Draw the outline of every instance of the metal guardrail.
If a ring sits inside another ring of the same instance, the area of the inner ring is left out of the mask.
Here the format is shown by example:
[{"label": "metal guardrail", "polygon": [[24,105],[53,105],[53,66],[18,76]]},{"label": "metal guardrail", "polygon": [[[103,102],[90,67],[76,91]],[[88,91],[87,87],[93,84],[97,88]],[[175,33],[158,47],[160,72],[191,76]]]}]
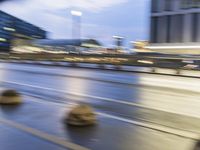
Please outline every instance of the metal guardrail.
[{"label": "metal guardrail", "polygon": [[178,76],[189,77],[200,78],[200,70],[189,69],[185,69],[177,68],[178,69],[172,68],[168,68],[154,67],[148,66],[150,67],[136,66],[117,65],[108,64],[104,64],[86,63],[81,63],[69,62],[43,61],[39,61],[21,60],[22,61],[16,60],[0,60],[0,62],[11,63],[15,63],[30,64],[37,65],[52,66],[71,67],[81,68],[94,69],[98,69],[116,71],[132,72],[141,73],[157,74],[164,75]]}]

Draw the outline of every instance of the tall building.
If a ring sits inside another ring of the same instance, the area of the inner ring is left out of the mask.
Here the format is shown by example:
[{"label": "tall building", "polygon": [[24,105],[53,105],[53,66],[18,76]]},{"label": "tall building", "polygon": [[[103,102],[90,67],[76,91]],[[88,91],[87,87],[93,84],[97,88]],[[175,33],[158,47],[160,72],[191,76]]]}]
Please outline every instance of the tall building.
[{"label": "tall building", "polygon": [[152,0],[151,9],[151,25],[150,32],[151,30],[150,37],[150,46],[146,47],[148,48],[155,51],[163,53],[184,54],[200,54],[200,0]]},{"label": "tall building", "polygon": [[43,30],[38,27],[31,24],[15,17],[6,13],[2,11],[0,11],[0,52],[9,52],[10,48],[15,45],[25,43],[33,39],[45,39],[46,37],[46,31]]}]

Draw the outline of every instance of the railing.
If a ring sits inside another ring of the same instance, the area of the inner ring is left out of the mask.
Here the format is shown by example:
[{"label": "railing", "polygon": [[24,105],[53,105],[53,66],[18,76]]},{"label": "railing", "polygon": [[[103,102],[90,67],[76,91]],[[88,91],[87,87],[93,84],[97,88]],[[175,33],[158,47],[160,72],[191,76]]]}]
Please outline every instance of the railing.
[{"label": "railing", "polygon": [[27,64],[36,65],[51,66],[70,67],[82,68],[93,69],[109,70],[116,71],[132,72],[139,73],[158,74],[163,75],[180,76],[187,77],[200,78],[200,70],[196,69],[192,69],[176,68],[159,67],[153,66],[136,66],[138,65],[133,66],[127,65],[111,64],[107,64],[89,63],[72,62],[56,61],[40,61],[22,60],[0,60],[1,62],[8,63],[14,63]]}]

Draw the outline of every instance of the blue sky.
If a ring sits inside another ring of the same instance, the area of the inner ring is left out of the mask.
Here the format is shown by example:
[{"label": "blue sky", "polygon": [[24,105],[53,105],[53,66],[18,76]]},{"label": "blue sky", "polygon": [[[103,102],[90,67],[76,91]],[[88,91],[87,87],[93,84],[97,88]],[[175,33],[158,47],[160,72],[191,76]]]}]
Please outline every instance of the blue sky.
[{"label": "blue sky", "polygon": [[62,39],[71,38],[71,29],[72,21],[70,11],[73,10],[78,10],[83,12],[82,21],[82,37],[87,38],[95,38],[99,40],[103,43],[108,46],[112,46],[113,42],[112,37],[113,35],[117,35],[125,37],[126,39],[125,45],[128,46],[129,41],[140,40],[144,40],[148,39],[149,35],[149,15],[150,0],[55,0],[17,0],[13,1],[8,1],[0,4],[0,9],[25,20],[30,22],[43,28],[49,32],[49,37],[56,39]]}]

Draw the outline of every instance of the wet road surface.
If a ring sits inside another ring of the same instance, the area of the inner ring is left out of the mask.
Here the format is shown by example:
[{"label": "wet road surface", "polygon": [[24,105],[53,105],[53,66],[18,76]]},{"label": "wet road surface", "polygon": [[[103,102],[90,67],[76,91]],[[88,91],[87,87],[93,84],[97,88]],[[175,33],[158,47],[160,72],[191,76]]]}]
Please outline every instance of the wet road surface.
[{"label": "wet road surface", "polygon": [[[1,90],[7,88],[15,88],[24,94],[25,103],[18,107],[1,106],[1,118],[34,129],[52,135],[57,138],[61,138],[86,148],[97,150],[107,149],[120,150],[124,149],[129,150],[137,149],[138,150],[171,150],[175,149],[188,150],[192,150],[200,131],[200,122],[199,118],[200,110],[200,101],[198,90],[200,83],[198,86],[199,79],[187,78],[182,78],[167,76],[118,72],[56,67],[43,67],[41,66],[12,64],[0,63]],[[63,146],[38,137],[17,128],[9,125],[6,122],[0,121],[1,128],[7,139],[2,134],[0,138],[0,143],[6,143],[4,149],[12,149],[13,145],[19,145],[18,149],[23,149],[21,142],[33,144],[38,149],[68,149]],[[74,128],[65,126],[62,121],[64,116],[69,109],[69,106],[79,102],[90,103],[97,110],[99,123],[97,126],[85,128]],[[8,141],[12,134],[11,140],[19,136],[23,138],[15,140],[16,142],[10,145]],[[36,141],[40,139],[40,143]]]}]

